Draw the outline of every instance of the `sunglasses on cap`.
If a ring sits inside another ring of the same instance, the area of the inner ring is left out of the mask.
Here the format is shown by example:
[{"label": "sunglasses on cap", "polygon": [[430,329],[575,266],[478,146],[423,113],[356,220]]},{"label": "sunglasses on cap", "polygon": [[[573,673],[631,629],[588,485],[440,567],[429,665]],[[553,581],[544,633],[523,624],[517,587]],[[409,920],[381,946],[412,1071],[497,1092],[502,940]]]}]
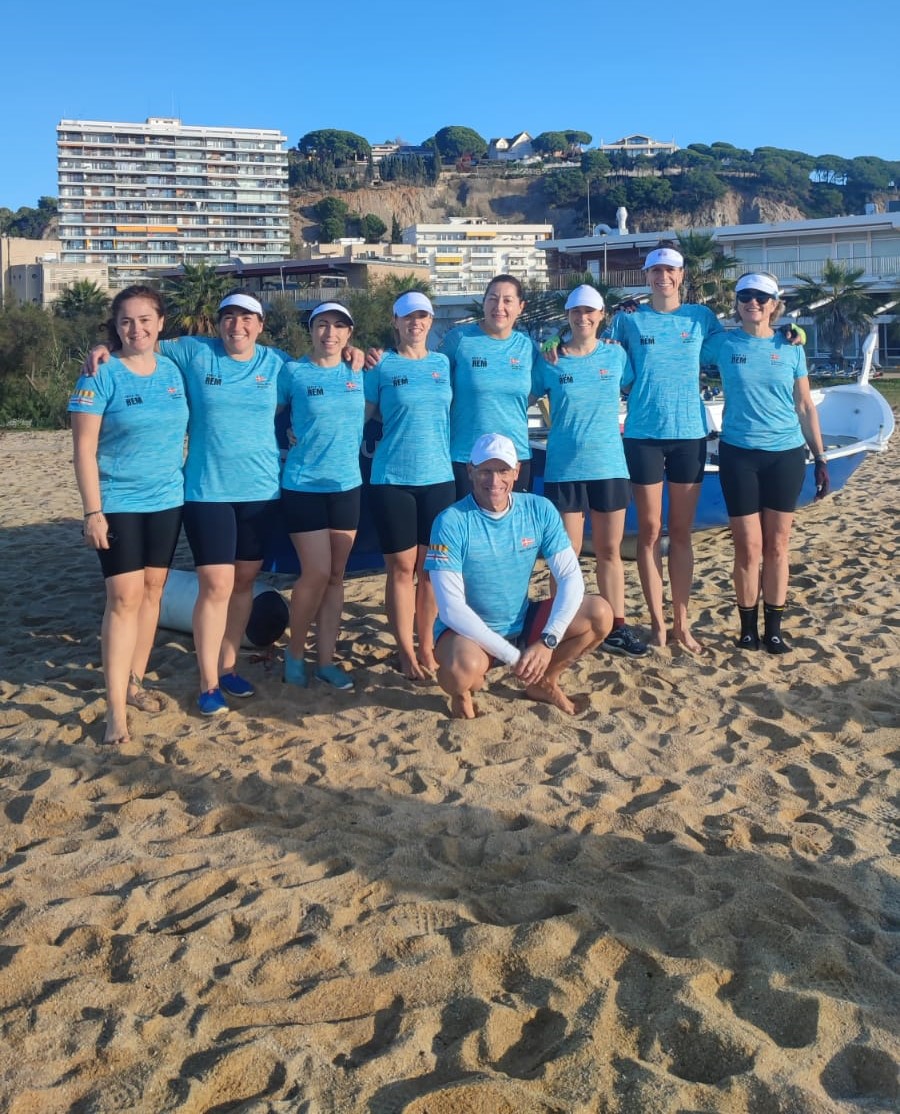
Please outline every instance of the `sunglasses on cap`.
[{"label": "sunglasses on cap", "polygon": [[744,304],[754,301],[759,304],[763,304],[769,300],[773,299],[773,295],[765,292],[753,289],[746,289],[736,293],[737,301]]}]

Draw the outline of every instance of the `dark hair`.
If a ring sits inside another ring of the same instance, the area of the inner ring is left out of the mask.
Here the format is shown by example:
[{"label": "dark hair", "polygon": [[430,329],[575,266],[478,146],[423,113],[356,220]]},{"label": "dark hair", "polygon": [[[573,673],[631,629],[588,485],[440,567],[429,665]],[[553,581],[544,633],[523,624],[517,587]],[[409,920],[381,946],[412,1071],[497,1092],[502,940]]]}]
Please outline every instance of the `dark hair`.
[{"label": "dark hair", "polygon": [[[347,323],[351,329],[354,327],[352,316],[349,310],[340,303],[333,299],[318,302],[311,310],[307,319],[307,328],[310,332],[314,316],[321,307],[327,305],[335,306],[333,312],[338,313],[342,313],[347,319]],[[331,310],[326,312],[332,312]]]},{"label": "dark hair", "polygon": [[106,325],[110,351],[116,352],[122,348],[122,344],[116,328],[116,321],[119,313],[125,301],[134,298],[144,298],[152,303],[159,316],[166,317],[166,308],[162,297],[158,290],[150,286],[137,284],[123,289],[115,295],[110,308],[110,316]]},{"label": "dark hair", "polygon": [[515,276],[508,274],[494,275],[487,285],[484,296],[486,298],[493,285],[501,283],[507,283],[511,284],[515,287],[517,295],[520,301],[524,301],[524,291],[520,280]]},{"label": "dark hair", "polygon": [[[259,293],[244,287],[231,289],[221,297],[220,302],[231,296],[238,295],[242,295],[252,298],[262,305]],[[217,312],[217,321],[221,318],[224,310],[220,309]],[[260,319],[264,321],[264,314],[256,314]],[[225,307],[227,309],[234,307]]]}]

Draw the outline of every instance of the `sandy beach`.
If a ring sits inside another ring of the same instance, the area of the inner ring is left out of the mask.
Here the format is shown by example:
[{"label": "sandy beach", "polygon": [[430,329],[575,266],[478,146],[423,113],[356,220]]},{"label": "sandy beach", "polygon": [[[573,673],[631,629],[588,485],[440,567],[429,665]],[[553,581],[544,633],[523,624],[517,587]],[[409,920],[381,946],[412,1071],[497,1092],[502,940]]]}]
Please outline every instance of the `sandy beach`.
[{"label": "sandy beach", "polygon": [[[196,675],[190,635],[160,630],[146,682],[167,696],[160,715],[131,712],[132,741],[120,749],[100,746],[105,709],[98,637],[104,590],[96,557],[83,546],[67,433],[0,432],[6,494],[0,506],[3,612],[0,640],[0,1109],[16,1114],[239,1111],[390,1114],[815,1114],[900,1110],[900,830],[897,805],[900,786],[900,444],[867,462],[840,494],[797,515],[785,631],[795,650],[786,659],[737,651],[728,532],[697,535],[695,629],[708,651],[697,659],[675,648],[627,661],[596,652],[563,680],[567,692],[583,697],[575,718],[524,700],[511,679],[499,673],[473,722],[450,721],[440,689],[413,686],[394,671],[379,574],[350,579],[341,656],[358,678],[355,694],[282,686],[279,655],[245,655],[241,669],[260,689],[257,697],[210,723],[195,714]],[[646,620],[634,565],[627,566],[629,613]]]}]

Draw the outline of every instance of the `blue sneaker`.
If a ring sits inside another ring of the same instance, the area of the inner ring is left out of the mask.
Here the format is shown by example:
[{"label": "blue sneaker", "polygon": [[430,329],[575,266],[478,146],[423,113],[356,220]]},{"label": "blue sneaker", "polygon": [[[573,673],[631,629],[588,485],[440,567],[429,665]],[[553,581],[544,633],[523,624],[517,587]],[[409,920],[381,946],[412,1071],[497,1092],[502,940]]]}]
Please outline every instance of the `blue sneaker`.
[{"label": "blue sneaker", "polygon": [[330,663],[317,667],[315,674],[316,678],[339,690],[346,691],[354,687],[353,681],[350,676],[335,664]]},{"label": "blue sneaker", "polygon": [[284,653],[284,661],[283,682],[302,687],[306,687],[308,682],[306,667],[306,663],[303,657],[295,658],[286,646]]},{"label": "blue sneaker", "polygon": [[219,677],[220,688],[228,695],[235,698],[247,698],[255,695],[255,687],[248,681],[233,671]]},{"label": "blue sneaker", "polygon": [[228,708],[227,704],[219,688],[200,693],[197,703],[201,714],[205,716],[212,716],[226,712]]}]

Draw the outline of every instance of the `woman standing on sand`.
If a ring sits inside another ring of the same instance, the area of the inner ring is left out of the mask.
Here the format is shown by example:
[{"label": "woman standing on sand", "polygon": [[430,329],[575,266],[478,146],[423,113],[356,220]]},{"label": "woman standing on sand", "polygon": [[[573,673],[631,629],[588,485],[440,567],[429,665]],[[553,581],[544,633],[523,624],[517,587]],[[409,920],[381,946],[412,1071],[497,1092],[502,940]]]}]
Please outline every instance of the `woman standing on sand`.
[{"label": "woman standing on sand", "polygon": [[514,490],[526,491],[530,483],[531,451],[528,438],[527,412],[533,364],[538,354],[535,344],[526,333],[515,331],[515,324],[525,308],[523,289],[520,281],[512,275],[502,274],[492,278],[486,289],[483,301],[483,321],[455,327],[444,338],[439,349],[450,361],[452,393],[450,416],[450,446],[458,500],[472,491],[467,468],[474,442],[483,434],[496,431],[508,436],[516,446],[520,469]]},{"label": "woman standing on sand", "polygon": [[[383,354],[378,364],[365,374],[366,418],[380,417],[384,433],[375,450],[369,489],[379,542],[387,567],[385,598],[386,613],[399,649],[401,673],[411,680],[423,680],[436,672],[433,631],[437,610],[429,577],[422,570],[434,518],[457,498],[450,456],[449,417],[452,396],[448,357],[427,350],[427,338],[435,315],[429,298],[418,292],[406,292],[393,303],[393,323],[397,341],[396,348]],[[418,639],[418,656],[414,647],[414,630]]]},{"label": "woman standing on sand", "polygon": [[119,292],[113,300],[109,328],[111,358],[92,376],[81,376],[69,401],[74,444],[74,470],[83,505],[85,543],[97,550],[106,585],[106,602],[101,631],[102,658],[108,706],[104,743],[128,742],[127,705],[146,711],[160,711],[161,700],[142,686],[158,622],[160,600],[182,521],[184,441],[189,415],[183,380],[177,366],[155,351],[164,322],[164,307],[157,290],[135,285]]},{"label": "woman standing on sand", "polygon": [[359,465],[365,407],[362,373],[343,361],[353,328],[352,315],[340,302],[324,302],[313,309],[308,320],[313,350],[307,358],[286,363],[279,384],[278,407],[290,405],[290,423],[295,439],[286,459],[281,484],[282,507],[288,530],[302,569],[292,591],[290,607],[290,639],[284,655],[284,681],[304,688],[308,683],[305,652],[310,625],[316,621],[317,679],[339,690],[353,689],[353,679],[334,662],[344,597],[343,576],[359,523],[362,478]]},{"label": "woman standing on sand", "polygon": [[700,351],[705,340],[723,330],[711,309],[700,305],[681,305],[680,291],[684,278],[684,259],[673,247],[661,245],[647,255],[644,266],[651,292],[650,305],[640,305],[634,313],[620,312],[613,320],[609,335],[623,346],[630,359],[633,372],[622,382],[629,395],[624,431],[624,447],[638,519],[637,562],[643,591],[650,613],[652,645],[665,646],[667,638],[663,609],[663,582],[661,549],[663,481],[668,484],[668,568],[674,616],[672,633],[676,641],[693,653],[702,649],[689,628],[688,605],[693,575],[692,528],[706,461],[706,416],[700,393]]},{"label": "woman standing on sand", "polygon": [[789,545],[794,513],[805,475],[807,446],[815,461],[816,500],[827,495],[830,485],[817,411],[811,396],[804,350],[791,344],[772,326],[784,310],[776,279],[767,273],[746,273],[737,280],[735,316],[741,328],[712,338],[704,348],[704,361],[717,365],[722,378],[725,402],[719,448],[719,474],[735,548],[733,578],[740,621],[739,647],[748,650],[759,650],[758,603],[761,589],[764,607],[763,645],[768,653],[781,656],[791,650],[780,633],[789,576]]},{"label": "woman standing on sand", "polygon": [[606,313],[603,298],[592,285],[580,285],[571,291],[565,304],[571,337],[554,363],[540,357],[535,364],[533,397],[548,397],[551,417],[547,442],[544,493],[559,511],[576,555],[580,554],[583,541],[585,513],[590,513],[599,594],[611,605],[614,617],[613,626],[602,645],[607,651],[632,657],[643,656],[648,648],[625,623],[625,579],[621,546],[631,489],[619,425],[620,385],[631,368],[623,347],[597,339]]}]

